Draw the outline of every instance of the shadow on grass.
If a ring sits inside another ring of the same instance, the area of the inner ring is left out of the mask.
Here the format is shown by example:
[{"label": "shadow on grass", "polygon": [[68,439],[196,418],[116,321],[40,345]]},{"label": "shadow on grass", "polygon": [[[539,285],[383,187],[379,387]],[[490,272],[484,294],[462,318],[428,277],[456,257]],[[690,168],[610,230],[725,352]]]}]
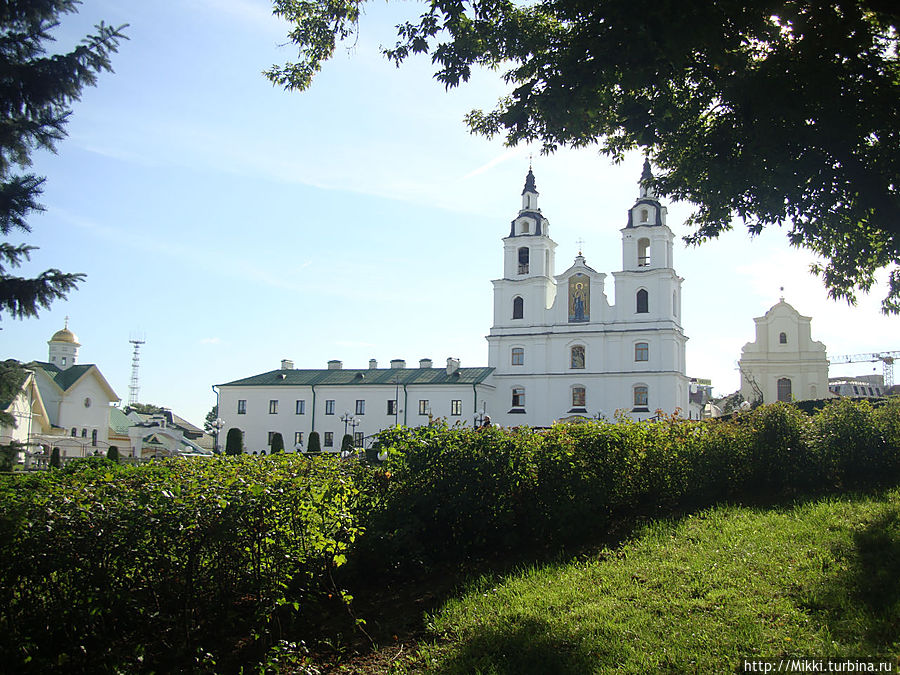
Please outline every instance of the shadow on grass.
[{"label": "shadow on grass", "polygon": [[500,626],[484,629],[465,639],[440,663],[429,667],[429,672],[444,675],[466,674],[475,672],[512,675],[581,674],[593,671],[598,662],[597,656],[590,653],[582,646],[582,642],[570,635],[554,633],[552,628],[548,623],[531,618],[510,619],[502,622]]},{"label": "shadow on grass", "polygon": [[900,506],[891,506],[863,529],[853,534],[852,546],[834,549],[835,558],[846,563],[846,569],[832,578],[814,596],[812,608],[819,611],[833,635],[848,643],[855,642],[873,653],[887,653],[900,637]]}]

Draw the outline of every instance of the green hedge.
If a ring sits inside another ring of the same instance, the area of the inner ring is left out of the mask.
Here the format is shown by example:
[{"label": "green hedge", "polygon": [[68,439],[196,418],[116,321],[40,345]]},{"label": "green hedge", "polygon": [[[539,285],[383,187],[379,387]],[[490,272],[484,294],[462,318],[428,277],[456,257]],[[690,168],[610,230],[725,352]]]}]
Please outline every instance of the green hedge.
[{"label": "green hedge", "polygon": [[6,478],[0,485],[0,661],[14,671],[46,672],[60,668],[69,671],[139,670],[146,666],[158,672],[179,670],[199,656],[209,664],[235,645],[234,636],[266,635],[318,597],[334,567],[341,564],[358,530],[353,517],[357,493],[340,462],[328,457],[311,462],[302,456],[278,454],[263,461],[248,457],[170,460],[141,467],[118,466],[111,462],[67,466],[65,471]]},{"label": "green hedge", "polygon": [[791,496],[845,488],[867,488],[900,480],[900,399],[895,398],[876,409],[864,401],[834,400],[811,417],[789,403],[763,406],[737,417],[703,422],[666,418],[654,423],[629,421],[561,424],[545,431],[429,427],[393,429],[380,434],[379,447],[390,454],[367,491],[369,507],[362,521],[367,533],[359,542],[358,552],[367,567],[387,559],[397,571],[516,549],[532,551],[580,542],[607,529],[612,523],[673,509],[708,505],[720,500]]}]

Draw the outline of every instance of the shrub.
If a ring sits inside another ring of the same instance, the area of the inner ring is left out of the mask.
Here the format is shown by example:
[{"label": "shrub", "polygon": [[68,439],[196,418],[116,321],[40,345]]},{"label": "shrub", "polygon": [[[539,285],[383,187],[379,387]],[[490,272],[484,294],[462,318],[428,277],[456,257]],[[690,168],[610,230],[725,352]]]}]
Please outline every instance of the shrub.
[{"label": "shrub", "polygon": [[310,453],[317,453],[321,452],[320,437],[318,432],[312,431],[309,436],[307,450]]},{"label": "shrub", "polygon": [[335,590],[330,579],[359,530],[353,517],[358,493],[345,467],[336,458],[324,457],[313,463],[292,455],[279,454],[262,463],[250,457],[221,457],[207,460],[173,459],[136,467],[112,464],[103,459],[75,463],[78,469],[0,479],[0,606],[4,607],[0,637],[0,661],[9,672],[143,672],[149,662],[157,672],[184,672],[199,652],[219,658],[234,647],[234,636],[255,634],[261,646],[280,637],[272,631]]},{"label": "shrub", "polygon": [[113,445],[109,447],[106,456],[106,458],[114,462],[118,463],[120,457],[118,447]]},{"label": "shrub", "polygon": [[270,454],[280,453],[284,451],[284,443],[282,435],[280,432],[274,432],[272,442],[270,450]]},{"label": "shrub", "polygon": [[812,441],[818,452],[825,476],[831,485],[856,488],[880,483],[893,478],[896,454],[891,452],[885,441],[883,430],[871,404],[867,400],[854,401],[842,398],[831,402],[813,418]]},{"label": "shrub", "polygon": [[49,462],[49,466],[52,468],[60,468],[61,461],[60,456],[60,450],[58,447],[54,447],[51,452],[51,456]]},{"label": "shrub", "polygon": [[241,429],[237,428],[230,428],[227,433],[226,440],[225,455],[235,456],[243,454],[244,450],[243,439],[243,433]]},{"label": "shrub", "polygon": [[349,434],[345,434],[342,439],[341,448],[341,453],[347,452],[352,453],[354,450],[353,437]]},{"label": "shrub", "polygon": [[805,414],[789,403],[780,402],[761,406],[742,418],[742,423],[748,424],[753,440],[749,449],[750,482],[748,486],[751,491],[769,493],[796,492],[815,486],[819,477],[815,460],[807,445],[809,420]]}]

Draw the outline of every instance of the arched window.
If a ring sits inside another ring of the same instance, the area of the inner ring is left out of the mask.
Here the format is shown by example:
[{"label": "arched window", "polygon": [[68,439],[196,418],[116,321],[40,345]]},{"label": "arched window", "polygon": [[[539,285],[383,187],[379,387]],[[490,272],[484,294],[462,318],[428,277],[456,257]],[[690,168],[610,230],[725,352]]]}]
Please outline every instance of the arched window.
[{"label": "arched window", "polygon": [[642,289],[637,292],[636,297],[636,313],[648,313],[649,311],[648,292],[644,289]]},{"label": "arched window", "polygon": [[643,223],[647,223],[649,220],[649,212],[647,208],[642,208],[640,212],[640,222]]},{"label": "arched window", "polygon": [[71,437],[76,437],[77,435],[77,430],[74,426],[71,430]]},{"label": "arched window", "polygon": [[86,428],[82,428],[81,432],[81,436],[82,438],[86,438],[87,434],[87,432]]},{"label": "arched window", "polygon": [[792,398],[792,381],[788,378],[780,378],[777,382],[777,400],[780,401],[790,402]]},{"label": "arched window", "polygon": [[779,335],[779,343],[782,344],[787,344],[787,336],[785,332],[781,332]]},{"label": "arched window", "polygon": [[512,408],[523,408],[525,405],[525,389],[521,387],[516,387],[512,389]]},{"label": "arched window", "polygon": [[98,435],[98,430],[94,429],[93,431],[92,429],[92,439],[91,443],[94,447],[95,446],[97,445]]},{"label": "arched window", "polygon": [[521,222],[520,231],[523,234],[528,234],[530,231],[530,225],[529,221],[526,220]]},{"label": "arched window", "polygon": [[649,398],[648,391],[648,387],[644,385],[636,385],[633,390],[633,401],[635,409],[640,409],[647,410]]},{"label": "arched window", "polygon": [[650,264],[650,240],[647,238],[642,238],[638,240],[637,260],[638,267],[648,267]]},{"label": "arched window", "polygon": [[649,347],[648,343],[644,342],[639,342],[635,344],[635,352],[634,361],[649,361]]},{"label": "arched window", "polygon": [[582,386],[573,386],[571,390],[572,394],[572,408],[585,408],[586,402],[586,389]]},{"label": "arched window", "polygon": [[518,250],[518,274],[527,274],[529,271],[529,263],[530,253],[528,247],[520,247]]},{"label": "arched window", "polygon": [[511,365],[518,366],[524,365],[524,348],[518,347],[514,347],[511,351]]},{"label": "arched window", "polygon": [[576,345],[570,348],[570,367],[574,369],[585,369],[585,347],[582,345]]},{"label": "arched window", "polygon": [[513,299],[513,308],[512,319],[522,319],[524,312],[524,302],[522,297],[518,296]]}]

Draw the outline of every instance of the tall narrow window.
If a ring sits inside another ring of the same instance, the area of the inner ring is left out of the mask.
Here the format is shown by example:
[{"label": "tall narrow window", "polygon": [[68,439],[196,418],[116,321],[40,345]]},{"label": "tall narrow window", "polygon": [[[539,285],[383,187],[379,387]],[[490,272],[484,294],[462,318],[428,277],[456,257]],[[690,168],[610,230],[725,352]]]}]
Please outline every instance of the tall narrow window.
[{"label": "tall narrow window", "polygon": [[427,415],[430,411],[429,400],[419,400],[418,405],[418,415]]},{"label": "tall narrow window", "polygon": [[584,387],[577,386],[572,388],[572,408],[584,408],[586,399],[586,391]]},{"label": "tall narrow window", "polygon": [[520,387],[512,388],[512,408],[520,408],[524,407],[525,403],[525,389]]},{"label": "tall narrow window", "polygon": [[790,378],[781,378],[777,380],[777,400],[780,401],[790,402],[792,398],[792,383]]},{"label": "tall narrow window", "polygon": [[781,332],[779,336],[779,343],[782,344],[787,344],[787,337],[785,332]]},{"label": "tall narrow window", "polygon": [[644,208],[642,208],[640,212],[640,221],[642,224],[650,222],[649,221],[649,213],[648,209]]},{"label": "tall narrow window", "polygon": [[270,400],[269,403],[269,414],[277,414],[278,410],[278,400]]},{"label": "tall narrow window", "polygon": [[300,445],[302,446],[303,442],[303,432],[295,432],[294,437],[294,444],[295,446]]},{"label": "tall narrow window", "polygon": [[387,400],[387,410],[386,415],[397,415],[397,400],[395,399],[393,400]]},{"label": "tall narrow window", "polygon": [[585,369],[585,347],[582,345],[574,345],[570,351],[570,367],[574,369]]},{"label": "tall narrow window", "polygon": [[356,400],[355,407],[355,415],[365,415],[365,400]]},{"label": "tall narrow window", "polygon": [[76,437],[77,435],[77,430],[74,426],[71,430],[71,437]]},{"label": "tall narrow window", "polygon": [[641,238],[638,242],[637,263],[639,267],[648,267],[650,263],[650,240],[647,238]]},{"label": "tall narrow window", "polygon": [[513,308],[512,319],[522,319],[524,312],[524,302],[522,297],[518,296],[513,299]]},{"label": "tall narrow window", "polygon": [[242,399],[237,401],[237,414],[241,415],[246,414],[246,407],[247,401]]},{"label": "tall narrow window", "polygon": [[642,289],[637,292],[636,297],[636,313],[648,313],[649,311],[648,292],[644,289]]},{"label": "tall narrow window", "polygon": [[333,447],[334,443],[334,432],[324,432],[323,441],[324,447]]},{"label": "tall narrow window", "polygon": [[518,250],[518,274],[527,274],[529,271],[529,254],[530,252],[528,247],[520,247]]},{"label": "tall narrow window", "polygon": [[364,444],[364,432],[354,432],[353,439],[354,447],[362,447]]},{"label": "tall narrow window", "polygon": [[267,437],[267,445],[270,446],[272,445],[274,438],[276,432],[272,431],[269,431]]},{"label": "tall narrow window", "polygon": [[648,343],[644,342],[640,342],[635,344],[635,361],[649,361],[649,347]]},{"label": "tall narrow window", "polygon": [[335,415],[335,400],[329,399],[325,401],[325,415]]},{"label": "tall narrow window", "polygon": [[524,348],[518,347],[514,347],[511,351],[511,365],[520,366],[524,364]]},{"label": "tall narrow window", "polygon": [[97,445],[98,437],[98,430],[94,429],[93,431],[92,429],[92,446],[96,446]]},{"label": "tall narrow window", "polygon": [[460,416],[462,413],[462,400],[455,399],[451,401],[451,407],[450,412],[451,416]]},{"label": "tall narrow window", "polygon": [[305,415],[305,400],[296,400],[295,411],[296,415]]},{"label": "tall narrow window", "polygon": [[635,409],[647,409],[649,399],[648,392],[648,387],[643,385],[634,386],[633,395],[633,401]]}]

